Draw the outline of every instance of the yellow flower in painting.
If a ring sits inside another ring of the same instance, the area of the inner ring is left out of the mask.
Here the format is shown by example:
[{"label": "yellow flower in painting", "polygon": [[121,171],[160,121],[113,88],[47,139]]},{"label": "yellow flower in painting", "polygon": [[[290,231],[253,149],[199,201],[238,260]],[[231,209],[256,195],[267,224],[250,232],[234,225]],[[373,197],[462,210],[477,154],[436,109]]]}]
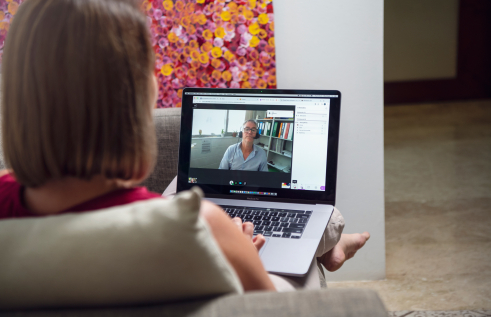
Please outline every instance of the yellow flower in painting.
[{"label": "yellow flower in painting", "polygon": [[192,24],[191,24],[187,27],[187,31],[189,35],[194,35],[192,34],[196,33],[196,29],[194,25]]},{"label": "yellow flower in painting", "polygon": [[183,56],[184,54],[187,58],[191,53],[192,51],[191,47],[187,46],[183,49]]},{"label": "yellow flower in painting", "polygon": [[11,15],[15,15],[16,11],[17,12],[19,4],[13,1],[8,4],[8,11]]},{"label": "yellow flower in painting", "polygon": [[2,11],[0,11],[0,21],[4,19],[5,17],[5,13]]},{"label": "yellow flower in painting", "polygon": [[178,98],[182,98],[182,95],[183,89],[179,89],[177,92],[177,94]]},{"label": "yellow flower in painting", "polygon": [[262,89],[266,88],[267,84],[266,83],[263,79],[258,79],[256,83],[257,87],[258,88]]},{"label": "yellow flower in painting", "polygon": [[190,65],[191,65],[192,68],[195,69],[199,68],[201,65],[199,62],[200,61],[194,60],[193,60]]},{"label": "yellow flower in painting", "polygon": [[229,51],[225,51],[224,56],[225,59],[230,62],[234,61],[236,58],[236,56],[232,53]]},{"label": "yellow flower in painting", "polygon": [[260,39],[258,37],[254,36],[253,36],[250,41],[249,43],[250,47],[255,47],[260,43]]},{"label": "yellow flower in painting", "polygon": [[147,1],[145,1],[142,3],[142,7],[147,11],[151,9],[152,8],[152,4]]},{"label": "yellow flower in painting", "polygon": [[257,50],[254,49],[250,51],[249,54],[249,58],[252,60],[257,60],[259,56],[259,52],[258,54]]},{"label": "yellow flower in painting", "polygon": [[189,27],[189,26],[191,22],[189,16],[185,16],[181,19],[180,23],[181,22],[180,24],[186,28]]},{"label": "yellow flower in painting", "polygon": [[206,1],[204,0],[197,0],[196,2],[200,4],[204,3]]},{"label": "yellow flower in painting", "polygon": [[171,75],[173,71],[172,64],[165,64],[161,69],[161,73],[165,76],[167,76]]},{"label": "yellow flower in painting", "polygon": [[211,51],[212,56],[215,58],[220,58],[222,55],[222,51],[220,47],[214,47]]},{"label": "yellow flower in painting", "polygon": [[246,58],[242,56],[243,57],[238,58],[238,62],[240,66],[245,66],[247,62],[247,59]]},{"label": "yellow flower in painting", "polygon": [[179,39],[176,35],[175,33],[171,32],[170,32],[167,37],[168,37],[168,40],[172,43],[176,43]]},{"label": "yellow flower in painting", "polygon": [[9,23],[7,22],[0,22],[0,29],[3,30],[8,30],[9,28]]},{"label": "yellow flower in painting", "polygon": [[263,76],[265,72],[263,68],[258,67],[255,71],[256,71],[256,75],[259,77],[262,77]]},{"label": "yellow flower in painting", "polygon": [[244,81],[242,84],[241,88],[248,89],[252,88],[251,87],[251,85],[249,81]]},{"label": "yellow flower in painting", "polygon": [[226,81],[230,81],[232,79],[232,75],[230,71],[227,70],[222,73],[222,78]]},{"label": "yellow flower in painting", "polygon": [[197,74],[196,70],[194,69],[189,69],[187,74],[189,78],[195,78]]},{"label": "yellow flower in painting", "polygon": [[200,54],[197,50],[193,50],[190,55],[193,61],[194,60],[198,60]]},{"label": "yellow flower in painting", "polygon": [[230,12],[226,11],[223,11],[220,16],[221,16],[222,20],[227,21],[229,21],[231,17],[231,16]]},{"label": "yellow flower in painting", "polygon": [[197,18],[197,22],[201,25],[204,25],[207,21],[207,19],[205,15],[203,14],[199,14]]},{"label": "yellow flower in painting", "polygon": [[258,22],[263,25],[268,23],[269,22],[269,18],[267,14],[265,13],[263,13],[258,16]]},{"label": "yellow flower in painting", "polygon": [[182,106],[182,102],[178,102],[175,106],[177,108],[181,108]]},{"label": "yellow flower in painting", "polygon": [[274,76],[269,76],[267,80],[267,84],[271,86],[275,86],[276,84],[276,77]]},{"label": "yellow flower in painting", "polygon": [[219,80],[221,77],[222,73],[218,70],[214,70],[212,73],[212,77],[217,80]]},{"label": "yellow flower in painting", "polygon": [[236,13],[238,11],[238,7],[236,3],[234,2],[230,2],[227,6],[229,9],[230,13]]},{"label": "yellow flower in painting", "polygon": [[171,56],[170,56],[173,61],[178,61],[179,58],[181,54],[179,52],[175,51],[173,52],[172,52]]},{"label": "yellow flower in painting", "polygon": [[248,29],[249,29],[249,33],[253,35],[255,35],[259,33],[260,29],[259,25],[255,22],[250,25]]},{"label": "yellow flower in painting", "polygon": [[167,0],[163,1],[163,6],[165,10],[169,11],[173,9],[173,2],[170,0]]},{"label": "yellow flower in painting", "polygon": [[267,32],[263,29],[261,29],[258,34],[258,36],[262,39],[266,38],[267,36]]},{"label": "yellow flower in painting", "polygon": [[208,74],[204,73],[202,74],[200,79],[202,83],[206,83],[205,84],[209,82],[209,78],[210,79]]},{"label": "yellow flower in painting", "polygon": [[213,34],[209,29],[205,29],[202,33],[203,37],[208,40],[213,38]]},{"label": "yellow flower in painting", "polygon": [[216,68],[220,67],[221,63],[222,62],[218,59],[214,59],[211,61],[211,65],[215,68]]},{"label": "yellow flower in painting", "polygon": [[244,17],[248,20],[252,20],[250,19],[254,18],[254,13],[250,10],[245,10],[244,13]]},{"label": "yellow flower in painting", "polygon": [[274,21],[270,23],[269,26],[270,30],[274,32]]},{"label": "yellow flower in painting", "polygon": [[177,1],[175,4],[176,10],[180,12],[181,11],[184,9],[184,3],[181,1]]},{"label": "yellow flower in painting", "polygon": [[205,42],[201,47],[201,51],[204,53],[206,53],[212,50],[213,46],[210,42]]},{"label": "yellow flower in painting", "polygon": [[272,47],[275,47],[275,41],[274,37],[272,37],[268,40],[268,44]]},{"label": "yellow flower in painting", "polygon": [[249,0],[249,5],[253,10],[256,6],[256,0]]},{"label": "yellow flower in painting", "polygon": [[205,64],[209,62],[209,59],[208,54],[204,53],[203,53],[199,55],[199,61],[203,64]]},{"label": "yellow flower in painting", "polygon": [[187,13],[192,13],[194,12],[195,4],[193,3],[189,3],[187,4],[185,9]]},{"label": "yellow flower in painting", "polygon": [[190,40],[189,43],[189,47],[194,50],[198,48],[198,46],[199,46],[197,41],[195,40]]},{"label": "yellow flower in painting", "polygon": [[237,10],[239,14],[240,13],[243,14],[245,9],[246,8],[242,5],[239,5]]},{"label": "yellow flower in painting", "polygon": [[242,81],[247,81],[249,79],[249,75],[248,73],[244,71],[245,72],[241,72],[239,76],[241,82]]},{"label": "yellow flower in painting", "polygon": [[225,31],[223,27],[217,27],[214,33],[215,33],[215,36],[219,38],[223,38],[226,34],[225,35]]}]

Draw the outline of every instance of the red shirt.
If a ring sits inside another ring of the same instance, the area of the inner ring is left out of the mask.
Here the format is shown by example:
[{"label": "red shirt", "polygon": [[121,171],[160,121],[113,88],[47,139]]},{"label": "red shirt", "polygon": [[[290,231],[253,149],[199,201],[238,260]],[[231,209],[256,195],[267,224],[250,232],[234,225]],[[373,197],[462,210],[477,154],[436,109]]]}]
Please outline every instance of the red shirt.
[{"label": "red shirt", "polygon": [[[133,188],[116,190],[69,208],[57,214],[69,212],[80,212],[91,211],[130,203],[138,201],[160,197],[164,198],[159,194],[148,191],[145,187],[137,187]],[[23,205],[22,200],[23,186],[17,182],[12,175],[8,174],[0,177],[0,219],[11,218],[32,217],[41,216],[31,212]]]}]

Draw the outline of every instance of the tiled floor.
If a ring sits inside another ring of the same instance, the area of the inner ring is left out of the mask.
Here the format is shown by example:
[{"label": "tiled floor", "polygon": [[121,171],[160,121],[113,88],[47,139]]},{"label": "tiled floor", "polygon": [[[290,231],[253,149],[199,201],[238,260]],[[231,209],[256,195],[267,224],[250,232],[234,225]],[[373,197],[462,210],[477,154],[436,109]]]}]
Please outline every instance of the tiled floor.
[{"label": "tiled floor", "polygon": [[371,288],[377,290],[390,311],[415,310],[460,310],[491,309],[491,100],[418,105],[391,106],[385,108],[385,178],[386,210],[386,266],[387,279],[383,281],[327,283],[329,288],[348,287]]}]

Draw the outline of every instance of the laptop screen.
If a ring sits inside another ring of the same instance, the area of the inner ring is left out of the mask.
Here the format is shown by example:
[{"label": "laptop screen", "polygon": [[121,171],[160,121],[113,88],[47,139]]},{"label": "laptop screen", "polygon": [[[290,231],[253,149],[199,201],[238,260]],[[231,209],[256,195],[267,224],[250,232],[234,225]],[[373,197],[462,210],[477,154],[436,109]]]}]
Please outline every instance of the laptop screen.
[{"label": "laptop screen", "polygon": [[179,191],[196,185],[200,186],[208,196],[250,199],[280,200],[291,199],[334,201],[336,177],[340,92],[334,91],[195,89],[184,89],[183,94],[178,186]]}]

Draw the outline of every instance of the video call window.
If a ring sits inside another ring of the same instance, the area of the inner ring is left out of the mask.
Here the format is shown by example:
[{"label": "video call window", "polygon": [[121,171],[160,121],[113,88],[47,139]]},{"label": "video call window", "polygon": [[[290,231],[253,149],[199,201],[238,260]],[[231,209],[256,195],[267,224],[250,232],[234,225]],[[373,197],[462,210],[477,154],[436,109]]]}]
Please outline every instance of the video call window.
[{"label": "video call window", "polygon": [[[193,117],[190,168],[211,169],[227,169],[249,171],[257,171],[279,173],[291,173],[294,123],[294,111],[275,112],[269,111],[245,110],[203,109],[194,109]],[[245,145],[253,143],[253,151],[245,160],[241,151],[241,144],[243,140]],[[240,137],[244,122],[253,119],[257,125],[250,122],[246,125],[249,130]],[[243,139],[248,136],[247,140]]]}]

